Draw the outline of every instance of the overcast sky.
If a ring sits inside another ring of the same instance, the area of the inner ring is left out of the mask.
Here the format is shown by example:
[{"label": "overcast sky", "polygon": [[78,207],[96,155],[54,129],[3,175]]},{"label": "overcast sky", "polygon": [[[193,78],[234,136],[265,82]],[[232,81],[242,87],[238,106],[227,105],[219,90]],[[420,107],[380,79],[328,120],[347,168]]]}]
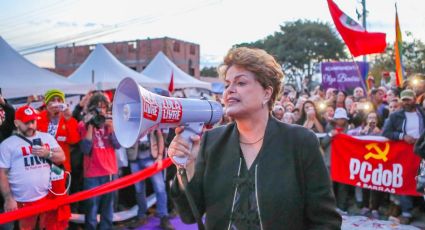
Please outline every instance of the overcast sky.
[{"label": "overcast sky", "polygon": [[[214,65],[218,63],[232,45],[244,42],[251,42],[265,37],[279,30],[279,26],[285,22],[300,19],[318,20],[333,24],[328,8],[326,0],[181,0],[172,0],[168,1],[158,0],[126,0],[116,1],[94,0],[45,0],[41,1],[25,0],[8,1],[0,0],[0,34],[15,50],[20,50],[40,44],[58,41],[66,42],[76,37],[82,40],[79,44],[92,44],[100,42],[109,42],[161,37],[167,36],[196,43],[201,46],[201,65]],[[420,39],[425,42],[425,0],[404,0],[397,2],[400,22],[404,40]],[[368,31],[377,31],[387,33],[387,42],[394,42],[395,0],[366,0],[368,12]],[[31,61],[43,67],[54,67],[54,56],[52,50],[25,56]],[[361,11],[361,0],[335,0],[342,10],[356,20],[356,9]],[[405,31],[413,33],[411,38],[406,37]],[[107,36],[99,36],[106,32]]]}]

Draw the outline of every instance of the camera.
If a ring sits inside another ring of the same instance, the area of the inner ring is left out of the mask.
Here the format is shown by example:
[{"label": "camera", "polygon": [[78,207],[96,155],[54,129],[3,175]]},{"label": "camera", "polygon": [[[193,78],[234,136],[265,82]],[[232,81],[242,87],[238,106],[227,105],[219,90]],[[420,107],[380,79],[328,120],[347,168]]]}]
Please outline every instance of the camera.
[{"label": "camera", "polygon": [[92,116],[90,120],[89,119],[88,124],[92,124],[94,127],[99,128],[103,126],[106,120],[106,117],[100,113],[100,110],[96,107],[91,107],[93,108],[89,108],[89,114],[93,115]]},{"label": "camera", "polygon": [[67,104],[63,103],[53,103],[52,106],[57,107],[58,107],[60,111],[65,111],[67,108]]}]

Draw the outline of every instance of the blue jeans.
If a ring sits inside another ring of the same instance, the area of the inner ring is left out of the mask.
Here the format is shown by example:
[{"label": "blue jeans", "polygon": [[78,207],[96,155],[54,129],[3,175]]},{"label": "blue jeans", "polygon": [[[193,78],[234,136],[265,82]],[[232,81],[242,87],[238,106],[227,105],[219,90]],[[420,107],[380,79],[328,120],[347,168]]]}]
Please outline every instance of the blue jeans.
[{"label": "blue jeans", "polygon": [[[14,222],[8,222],[10,223],[1,224],[0,226],[0,230],[13,230],[14,226]],[[1,201],[0,214],[3,214],[3,204]]]},{"label": "blue jeans", "polygon": [[[167,197],[164,180],[162,171],[150,177],[156,197],[156,204],[157,214],[159,217],[163,217],[168,216],[167,203]],[[142,217],[146,215],[147,205],[145,183],[143,180],[135,184],[136,196],[136,200],[139,208],[138,211],[138,217]],[[130,162],[131,173],[134,173],[144,169],[154,164],[154,159],[150,157],[143,159],[139,159]]]},{"label": "blue jeans", "polygon": [[410,217],[411,217],[411,211],[413,208],[413,198],[410,196],[406,196],[402,195],[404,196],[399,196],[400,200],[400,206],[402,211],[402,215],[406,215]]},{"label": "blue jeans", "polygon": [[[113,192],[102,195],[87,199],[85,202],[84,210],[85,216],[85,229],[90,230],[96,230],[97,226],[97,219],[96,217],[99,210],[100,210],[100,224],[99,229],[112,229],[113,225],[113,207],[114,197]],[[115,179],[117,175],[110,175],[106,176],[94,177],[88,178],[84,178],[84,191],[101,185],[109,182]]]}]

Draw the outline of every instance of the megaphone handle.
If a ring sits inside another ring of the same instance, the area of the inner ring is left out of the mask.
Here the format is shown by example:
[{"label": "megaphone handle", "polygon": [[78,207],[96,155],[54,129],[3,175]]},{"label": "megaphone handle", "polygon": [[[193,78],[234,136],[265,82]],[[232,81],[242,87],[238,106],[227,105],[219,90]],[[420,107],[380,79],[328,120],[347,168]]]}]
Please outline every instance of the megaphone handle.
[{"label": "megaphone handle", "polygon": [[[192,122],[185,124],[185,126],[184,131],[180,134],[184,140],[185,139],[189,144],[189,149],[193,148],[192,147],[192,145],[191,136],[196,135],[198,135],[202,133],[202,131],[204,124],[203,122]],[[174,156],[173,159],[179,164],[185,167],[188,159],[187,157],[182,157]]]}]

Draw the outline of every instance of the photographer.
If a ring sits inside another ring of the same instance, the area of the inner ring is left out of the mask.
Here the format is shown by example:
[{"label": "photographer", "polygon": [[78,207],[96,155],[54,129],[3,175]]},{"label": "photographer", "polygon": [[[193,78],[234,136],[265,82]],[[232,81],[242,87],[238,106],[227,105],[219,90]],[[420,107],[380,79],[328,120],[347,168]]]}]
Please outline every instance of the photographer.
[{"label": "photographer", "polygon": [[80,136],[77,130],[78,123],[76,119],[72,117],[71,112],[69,108],[65,103],[65,95],[61,90],[53,89],[46,92],[44,98],[44,102],[46,106],[46,110],[40,112],[39,116],[37,129],[40,131],[49,133],[56,139],[63,150],[65,154],[65,163],[64,161],[65,170],[71,172],[70,151],[70,145],[78,143],[80,140]]},{"label": "photographer", "polygon": [[[84,154],[84,189],[87,190],[109,182],[115,179],[118,171],[117,162],[115,152],[120,146],[114,134],[112,120],[106,115],[110,104],[109,100],[101,93],[97,93],[91,97],[88,103],[88,113],[79,124],[78,129],[82,139],[80,146],[81,150]],[[86,200],[84,209],[85,215],[85,229],[97,229],[97,221],[96,216],[99,210],[101,212],[100,229],[111,229],[113,224],[112,220],[113,216],[113,203],[114,197],[112,192],[101,196]]]},{"label": "photographer", "polygon": [[[362,198],[358,200],[359,204],[362,208],[360,212],[361,215],[367,216],[374,219],[380,219],[379,211],[379,207],[382,202],[382,198],[386,195],[383,192],[366,189],[363,189],[356,187],[356,189],[361,189]],[[378,125],[378,116],[375,111],[371,111],[362,119],[362,125],[356,128],[352,129],[347,132],[348,135],[357,136],[381,136],[382,132]]]}]

